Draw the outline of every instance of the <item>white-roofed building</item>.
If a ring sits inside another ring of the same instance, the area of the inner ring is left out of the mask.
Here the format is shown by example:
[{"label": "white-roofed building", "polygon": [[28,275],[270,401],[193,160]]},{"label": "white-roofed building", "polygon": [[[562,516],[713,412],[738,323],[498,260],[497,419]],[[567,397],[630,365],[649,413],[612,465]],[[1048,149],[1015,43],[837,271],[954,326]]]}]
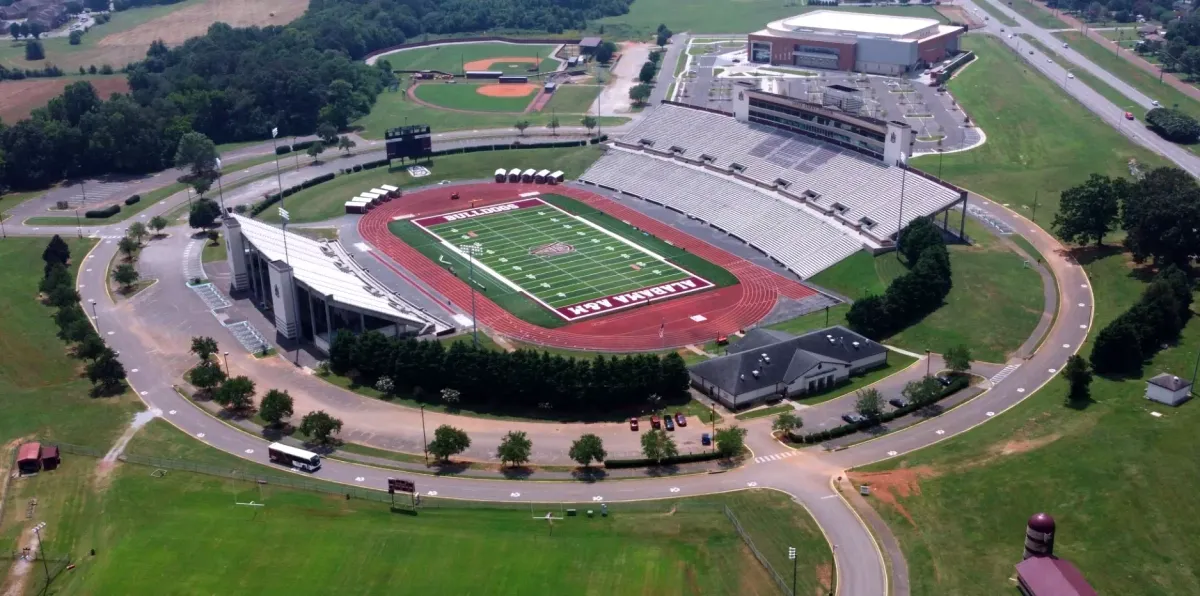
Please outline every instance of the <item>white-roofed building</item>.
[{"label": "white-roofed building", "polygon": [[256,303],[272,314],[278,332],[291,340],[298,336],[327,353],[330,339],[339,330],[348,329],[356,333],[372,330],[391,336],[437,334],[451,330],[451,326],[390,290],[354,261],[339,243],[316,241],[240,215],[232,215],[225,219],[227,256],[233,277],[233,290],[250,291]]},{"label": "white-roofed building", "polygon": [[819,10],[771,22],[764,29],[749,35],[747,45],[749,61],[753,63],[855,71],[875,74],[896,75],[915,70],[934,64],[959,51],[959,39],[965,31],[964,27],[945,25],[934,19],[827,10]]}]

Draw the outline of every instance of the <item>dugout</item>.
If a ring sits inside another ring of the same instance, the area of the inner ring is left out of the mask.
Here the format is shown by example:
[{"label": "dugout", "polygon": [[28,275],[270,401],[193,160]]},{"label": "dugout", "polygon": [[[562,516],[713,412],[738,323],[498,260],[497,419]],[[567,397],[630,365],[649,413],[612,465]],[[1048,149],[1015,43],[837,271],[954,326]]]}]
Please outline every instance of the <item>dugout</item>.
[{"label": "dugout", "polygon": [[554,92],[557,88],[558,84],[553,82],[547,82],[544,87],[544,92],[549,94]]},{"label": "dugout", "polygon": [[496,170],[494,175],[496,183],[504,183],[507,179],[507,170],[501,168]]},{"label": "dugout", "polygon": [[508,172],[508,181],[513,183],[520,182],[521,178],[522,170],[518,168],[514,168]]},{"label": "dugout", "polygon": [[547,178],[550,174],[550,170],[545,169],[538,171],[535,175],[535,183],[543,184],[547,182]]},{"label": "dugout", "polygon": [[346,214],[362,214],[367,212],[368,208],[368,203],[357,200],[346,202],[344,206]]},{"label": "dugout", "polygon": [[533,182],[535,178],[537,171],[531,168],[523,171],[521,177],[523,182]]},{"label": "dugout", "polygon": [[373,188],[370,192],[377,195],[379,199],[383,202],[388,202],[393,198],[390,192],[381,188]]},{"label": "dugout", "polygon": [[578,45],[581,54],[589,55],[594,54],[603,41],[601,37],[586,37],[581,39]]},{"label": "dugout", "polygon": [[389,185],[382,185],[379,187],[388,193],[389,197],[394,198],[398,198],[402,195],[402,191],[397,187]]},{"label": "dugout", "polygon": [[469,79],[498,79],[503,76],[503,72],[499,71],[465,71],[465,77]]},{"label": "dugout", "polygon": [[36,442],[24,443],[19,447],[16,460],[16,466],[20,474],[32,474],[41,471],[41,448],[40,443]]},{"label": "dugout", "polygon": [[564,171],[555,171],[550,174],[547,178],[547,182],[551,185],[561,183],[564,181]]},{"label": "dugout", "polygon": [[498,80],[500,84],[521,84],[528,83],[528,76],[513,76],[500,76]]}]

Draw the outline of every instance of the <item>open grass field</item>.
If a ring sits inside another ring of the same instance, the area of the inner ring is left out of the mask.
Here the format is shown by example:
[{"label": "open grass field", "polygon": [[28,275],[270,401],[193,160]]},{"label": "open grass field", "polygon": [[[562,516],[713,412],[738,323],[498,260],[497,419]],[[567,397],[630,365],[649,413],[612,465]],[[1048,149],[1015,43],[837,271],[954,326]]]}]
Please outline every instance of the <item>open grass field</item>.
[{"label": "open grass field", "polygon": [[[440,223],[441,217],[393,222],[389,227],[393,234],[464,279],[468,279],[469,261],[464,253],[450,245],[479,243],[484,251],[477,262],[474,280],[490,300],[530,323],[552,328],[591,316],[604,314],[658,299],[735,284],[737,279],[725,270],[567,197],[542,195],[547,203],[482,216],[482,223],[473,218]],[[671,288],[652,292],[648,288]]]},{"label": "open grass field", "polygon": [[[968,218],[966,233],[977,243],[973,246],[953,245],[949,247],[951,263],[953,287],[943,306],[917,323],[889,338],[885,342],[920,353],[927,349],[939,353],[960,344],[970,345],[973,358],[991,362],[1005,362],[1008,353],[1020,347],[1039,321],[1043,304],[1042,283],[1036,271],[1025,267],[1023,260],[974,220]],[[812,282],[855,299],[872,294],[882,294],[889,282],[907,271],[894,252],[873,257],[869,253],[860,252],[813,277]],[[823,313],[813,313],[812,317],[823,317]]]},{"label": "open grass field", "polygon": [[1077,67],[1058,53],[1058,49],[1047,47],[1035,38],[1023,33],[1019,36],[1025,41],[1052,59],[1055,63],[1072,72],[1079,83],[1081,83],[1095,91],[1114,104],[1136,113],[1140,108],[1122,93],[1107,83],[1083,69]]},{"label": "open grass field", "polygon": [[[56,337],[56,328],[52,319],[53,310],[37,302],[37,288],[42,272],[40,256],[49,239],[10,237],[0,243],[0,412],[0,447],[19,437],[44,436],[68,442],[108,445],[120,432],[141,404],[131,393],[120,397],[94,399],[89,396],[90,383],[81,376],[82,364],[67,355],[65,344]],[[71,250],[73,270],[76,270],[95,241],[64,238]]]},{"label": "open grass field", "polygon": [[[993,19],[1003,25],[1011,27],[1017,26],[1017,22],[988,1],[986,0],[975,4]],[[979,15],[974,16],[979,19]]]},{"label": "open grass field", "polygon": [[1048,29],[1057,29],[1068,28],[1068,25],[1053,14],[1035,3],[1031,0],[1012,0],[1008,3],[1010,9],[1032,22],[1036,25]]},{"label": "open grass field", "polygon": [[862,6],[846,7],[806,6],[795,3],[770,0],[741,0],[737,2],[718,0],[638,0],[631,5],[628,14],[601,18],[589,22],[589,31],[595,31],[603,25],[605,37],[616,39],[652,39],[658,25],[665,22],[674,32],[711,33],[749,33],[761,29],[770,21],[815,10],[829,10],[930,18],[946,23],[946,19],[929,6],[888,6],[874,7]]},{"label": "open grass field", "polygon": [[[413,92],[420,100],[438,106],[455,110],[514,113],[519,114],[527,108],[540,87],[531,84],[521,85],[500,85],[492,81],[477,83],[460,81],[452,84],[441,82],[425,82],[416,87]],[[496,95],[496,91],[505,92],[504,96]]]},{"label": "open grass field", "polygon": [[98,96],[105,99],[115,93],[127,93],[129,89],[125,75],[107,76],[42,78],[0,82],[0,121],[11,124],[28,117],[34,109],[46,106],[49,100],[59,95],[66,86],[80,80],[88,80],[95,88]]},{"label": "open grass field", "polygon": [[[1060,39],[1100,67],[1153,99],[1160,101],[1162,105],[1170,107],[1174,106],[1195,118],[1200,118],[1200,102],[1183,93],[1166,83],[1159,83],[1157,73],[1152,74],[1138,67],[1099,43],[1075,31],[1054,33],[1056,38]],[[1140,120],[1144,115],[1143,109],[1132,110]]]},{"label": "open grass field", "polygon": [[[1067,386],[1060,376],[1011,411],[966,434],[865,471],[882,473],[857,479],[873,484],[873,498],[904,549],[914,596],[952,594],[981,596],[1010,592],[1014,564],[1019,561],[1023,529],[1030,514],[1045,510],[1058,520],[1055,553],[1074,562],[1100,594],[1174,595],[1200,593],[1200,541],[1200,506],[1192,496],[1200,489],[1200,459],[1196,458],[1195,430],[1200,422],[1200,403],[1193,401],[1175,409],[1144,400],[1144,379],[1164,371],[1187,377],[1191,372],[1200,344],[1200,320],[1193,316],[1178,345],[1161,352],[1145,367],[1142,379],[1112,380],[1096,377],[1091,386],[1092,402],[1079,409],[1064,406]],[[1083,251],[1077,256],[1087,272],[1096,298],[1093,330],[1099,330],[1136,301],[1144,286],[1142,271],[1117,249]],[[1080,352],[1085,356],[1092,350],[1089,342]]]},{"label": "open grass field", "polygon": [[[601,150],[594,146],[572,148],[534,149],[523,150],[467,153],[438,157],[429,164],[422,164],[431,171],[430,177],[412,178],[404,168],[398,167],[391,171],[386,168],[379,168],[354,174],[337,176],[334,180],[300,192],[285,199],[293,223],[307,223],[321,221],[343,215],[346,198],[356,195],[363,190],[388,184],[407,189],[435,184],[441,180],[465,180],[490,178],[498,167],[511,167],[514,159],[524,162],[543,164],[545,168],[563,170],[568,179],[577,177],[601,155]],[[277,209],[268,209],[257,218],[274,224],[278,222]]]},{"label": "open grass field", "polygon": [[[506,74],[521,75],[528,74],[530,69],[536,65],[543,71],[557,70],[558,62],[550,57],[558,46],[547,44],[516,44],[497,42],[465,43],[416,48],[388,54],[379,58],[390,62],[395,70],[433,70],[460,75],[466,70],[485,70],[500,71]],[[520,60],[506,61],[502,58],[519,58]]]},{"label": "open grass field", "polygon": [[572,84],[559,86],[554,92],[550,101],[543,110],[567,114],[595,114],[595,110],[590,109],[593,103],[600,95],[604,86],[596,85],[580,85]]},{"label": "open grass field", "polygon": [[[965,48],[976,52],[979,58],[948,83],[950,91],[976,123],[986,131],[988,138],[984,145],[971,151],[943,156],[942,178],[1029,215],[1037,192],[1039,222],[1049,222],[1057,211],[1058,197],[1062,190],[1081,183],[1093,172],[1115,176],[1128,176],[1128,163],[1131,158],[1148,168],[1167,165],[1162,158],[1133,144],[1081,106],[1053,83],[1035,71],[1022,68],[1010,50],[986,36],[968,36],[962,40]],[[936,173],[939,157],[924,156],[913,160],[915,166]],[[1006,93],[996,93],[996,89],[1007,89]]]},{"label": "open grass field", "polygon": [[[95,490],[88,472],[96,460],[68,457],[63,473],[44,474],[23,483],[19,497],[37,493],[49,524],[46,547],[50,553],[73,552],[79,566],[53,584],[57,593],[144,593],[147,586],[170,585],[188,593],[219,593],[232,587],[258,594],[315,593],[374,594],[399,585],[426,593],[737,594],[777,595],[778,588],[746,548],[722,510],[728,505],[756,544],[780,571],[787,567],[786,546],[798,547],[800,587],[804,594],[815,594],[830,575],[830,551],[814,521],[785,495],[769,491],[747,491],[690,499],[609,505],[609,518],[578,516],[555,523],[552,537],[546,522],[532,520],[527,503],[485,504],[424,498],[426,507],[416,516],[390,513],[385,505],[269,486],[263,488],[208,476],[171,470],[163,479],[150,477],[151,468],[122,463],[113,473],[106,490]],[[133,438],[127,453],[181,458],[226,469],[279,471],[215,451],[160,421],[154,421]],[[267,503],[257,514],[232,503],[252,499]],[[281,561],[288,561],[288,574],[276,573]]]}]

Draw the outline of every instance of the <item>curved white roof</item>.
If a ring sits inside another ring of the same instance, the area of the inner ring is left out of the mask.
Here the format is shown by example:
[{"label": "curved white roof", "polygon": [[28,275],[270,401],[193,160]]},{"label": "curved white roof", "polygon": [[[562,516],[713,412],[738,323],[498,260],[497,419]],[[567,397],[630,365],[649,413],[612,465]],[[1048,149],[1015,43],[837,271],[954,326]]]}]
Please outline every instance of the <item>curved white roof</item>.
[{"label": "curved white roof", "polygon": [[774,33],[783,34],[802,31],[829,34],[846,34],[879,36],[895,38],[916,37],[925,37],[920,34],[931,28],[936,29],[940,23],[935,19],[886,15],[843,11],[819,10],[771,22],[766,28]]}]

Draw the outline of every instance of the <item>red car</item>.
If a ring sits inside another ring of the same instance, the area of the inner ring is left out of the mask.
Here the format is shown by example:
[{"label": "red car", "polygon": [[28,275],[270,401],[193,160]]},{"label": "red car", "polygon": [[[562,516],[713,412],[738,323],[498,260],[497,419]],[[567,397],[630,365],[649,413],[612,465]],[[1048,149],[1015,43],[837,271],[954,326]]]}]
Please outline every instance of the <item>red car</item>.
[{"label": "red car", "polygon": [[1130,112],[1125,112],[1124,115],[1125,119],[1130,120],[1134,120],[1134,115]]},{"label": "red car", "polygon": [[629,421],[630,429],[635,432],[639,430],[639,423],[637,417],[631,417]]},{"label": "red car", "polygon": [[651,416],[651,424],[653,429],[658,429],[661,427],[661,423],[660,418],[656,415]]},{"label": "red car", "polygon": [[681,413],[675,413],[675,418],[676,424],[680,427],[686,427],[687,424],[685,416]]}]

